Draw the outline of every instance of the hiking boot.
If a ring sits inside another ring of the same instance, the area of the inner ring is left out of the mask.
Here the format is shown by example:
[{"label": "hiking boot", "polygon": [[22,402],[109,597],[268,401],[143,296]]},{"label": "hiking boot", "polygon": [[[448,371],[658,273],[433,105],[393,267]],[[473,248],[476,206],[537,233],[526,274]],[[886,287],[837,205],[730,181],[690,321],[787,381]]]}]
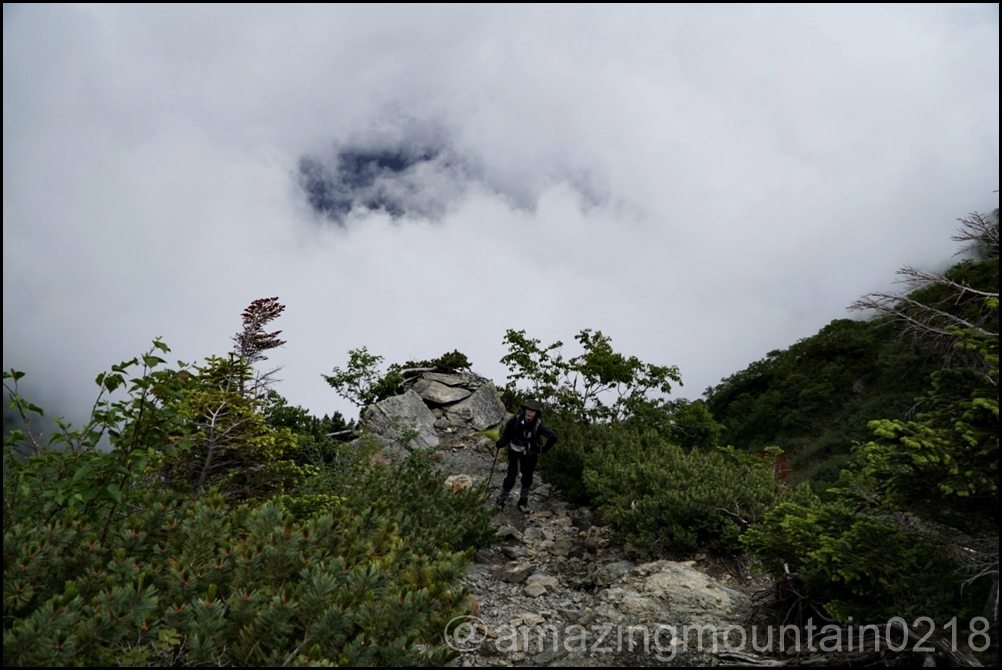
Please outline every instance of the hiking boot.
[{"label": "hiking boot", "polygon": [[529,512],[528,500],[520,499],[518,503],[518,510],[524,514],[528,514]]},{"label": "hiking boot", "polygon": [[503,492],[499,494],[495,500],[495,504],[500,508],[503,509],[506,504],[508,496],[508,492]]}]

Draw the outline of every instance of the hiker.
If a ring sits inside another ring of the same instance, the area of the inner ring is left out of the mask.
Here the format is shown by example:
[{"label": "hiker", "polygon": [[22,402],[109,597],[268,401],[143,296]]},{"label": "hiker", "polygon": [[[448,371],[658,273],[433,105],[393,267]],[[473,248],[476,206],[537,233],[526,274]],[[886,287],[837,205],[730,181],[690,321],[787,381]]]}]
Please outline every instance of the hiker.
[{"label": "hiker", "polygon": [[[528,513],[528,497],[539,455],[548,452],[556,444],[557,436],[542,423],[542,406],[538,401],[528,400],[521,405],[519,414],[508,421],[500,438],[495,445],[497,450],[508,446],[508,470],[502,485],[502,490],[496,501],[499,506],[504,507],[520,470],[522,475],[518,509],[524,513]],[[545,436],[546,442],[541,441]]]}]

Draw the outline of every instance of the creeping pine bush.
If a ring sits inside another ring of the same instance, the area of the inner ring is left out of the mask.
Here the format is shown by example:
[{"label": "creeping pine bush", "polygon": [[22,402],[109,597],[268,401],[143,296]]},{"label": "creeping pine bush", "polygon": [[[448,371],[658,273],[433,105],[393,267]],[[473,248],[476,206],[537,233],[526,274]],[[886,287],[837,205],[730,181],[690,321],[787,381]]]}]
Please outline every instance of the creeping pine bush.
[{"label": "creeping pine bush", "polygon": [[608,429],[607,425],[585,424],[564,414],[556,414],[543,420],[558,436],[559,441],[555,449],[539,459],[539,469],[546,481],[560,488],[572,503],[584,504],[589,502],[589,493],[582,478],[585,466],[596,444],[601,442],[601,437]]},{"label": "creeping pine bush", "polygon": [[231,506],[218,496],[194,500],[152,495],[136,500],[108,526],[78,513],[64,513],[42,525],[16,523],[4,533],[4,665],[272,665],[298,664],[377,665],[441,665],[453,657],[450,649],[439,646],[447,621],[465,613],[465,589],[452,589],[466,567],[466,556],[450,551],[413,552],[402,539],[396,522],[370,510],[355,512],[343,507],[299,523],[274,504]]},{"label": "creeping pine bush", "polygon": [[760,524],[745,535],[741,540],[769,572],[779,578],[790,572],[796,574],[798,596],[822,606],[828,614],[843,623],[885,622],[892,616],[902,616],[910,621],[919,616],[933,617],[937,621],[947,621],[956,615],[962,619],[981,612],[972,612],[961,597],[961,590],[948,545],[917,529],[910,529],[893,515],[876,513],[839,501],[809,504],[784,503],[769,512]]},{"label": "creeping pine bush", "polygon": [[[125,400],[98,400],[93,418],[81,431],[62,424],[53,449],[27,426],[4,435],[4,665],[416,665],[443,665],[456,655],[441,643],[447,622],[468,612],[468,592],[457,584],[475,549],[494,541],[489,511],[473,493],[447,490],[426,461],[416,456],[397,466],[371,465],[366,450],[340,453],[335,465],[320,460],[293,476],[261,466],[256,447],[275,447],[254,406],[238,395],[215,394],[234,422],[208,424],[205,402],[195,407],[185,401],[207,389],[196,378],[150,372],[164,361],[150,354],[144,357],[141,374],[127,378],[136,360],[97,378],[103,392],[127,388]],[[17,394],[19,372],[3,373],[10,404],[27,419],[42,412]],[[208,429],[237,427],[215,441]],[[204,465],[217,455],[225,467],[214,471]],[[190,471],[212,474],[194,486]]]},{"label": "creeping pine bush", "polygon": [[693,450],[687,453],[679,446],[666,441],[655,432],[608,431],[601,447],[592,449],[584,466],[583,479],[603,518],[612,523],[618,532],[636,546],[662,551],[689,552],[702,545],[720,553],[734,553],[740,550],[738,539],[743,529],[757,521],[780,500],[807,495],[803,490],[788,488],[779,482],[768,462],[727,450]]}]

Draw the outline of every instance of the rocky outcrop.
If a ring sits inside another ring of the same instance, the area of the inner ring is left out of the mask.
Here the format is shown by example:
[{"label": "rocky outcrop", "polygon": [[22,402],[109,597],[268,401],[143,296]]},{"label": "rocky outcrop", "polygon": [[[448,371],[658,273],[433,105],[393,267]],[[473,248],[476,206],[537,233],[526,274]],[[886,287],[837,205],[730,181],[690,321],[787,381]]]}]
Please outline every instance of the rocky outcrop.
[{"label": "rocky outcrop", "polygon": [[413,389],[425,401],[434,405],[445,405],[457,402],[466,398],[471,395],[472,391],[466,388],[459,386],[451,386],[434,379],[422,378],[415,383]]},{"label": "rocky outcrop", "polygon": [[471,373],[459,373],[451,374],[427,372],[408,383],[407,390],[402,394],[388,398],[367,408],[362,415],[362,425],[383,447],[383,456],[399,456],[415,449],[440,446],[440,435],[460,434],[465,435],[497,426],[507,417],[496,388],[491,381]]}]

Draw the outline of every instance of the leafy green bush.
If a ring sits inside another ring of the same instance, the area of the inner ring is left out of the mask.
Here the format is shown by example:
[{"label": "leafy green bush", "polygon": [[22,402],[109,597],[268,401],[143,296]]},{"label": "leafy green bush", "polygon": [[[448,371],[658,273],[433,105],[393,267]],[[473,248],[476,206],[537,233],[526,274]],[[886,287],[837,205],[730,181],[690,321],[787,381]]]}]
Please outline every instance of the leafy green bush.
[{"label": "leafy green bush", "polygon": [[731,450],[686,451],[650,431],[640,434],[614,430],[608,434],[606,443],[591,452],[584,468],[584,481],[603,518],[613,524],[618,532],[635,545],[660,551],[689,552],[702,545],[721,553],[734,553],[739,549],[738,538],[744,528],[757,521],[781,499],[806,495],[781,485],[768,461],[735,453]]},{"label": "leafy green bush", "polygon": [[495,543],[498,539],[491,523],[491,510],[485,505],[480,493],[474,489],[454,491],[443,486],[443,477],[436,472],[426,454],[415,452],[399,463],[382,463],[369,460],[374,450],[364,448],[342,462],[337,470],[327,469],[299,490],[300,499],[307,492],[315,493],[330,492],[345,500],[345,505],[353,509],[372,510],[395,521],[401,536],[413,551],[429,553],[438,550],[469,552]]}]

